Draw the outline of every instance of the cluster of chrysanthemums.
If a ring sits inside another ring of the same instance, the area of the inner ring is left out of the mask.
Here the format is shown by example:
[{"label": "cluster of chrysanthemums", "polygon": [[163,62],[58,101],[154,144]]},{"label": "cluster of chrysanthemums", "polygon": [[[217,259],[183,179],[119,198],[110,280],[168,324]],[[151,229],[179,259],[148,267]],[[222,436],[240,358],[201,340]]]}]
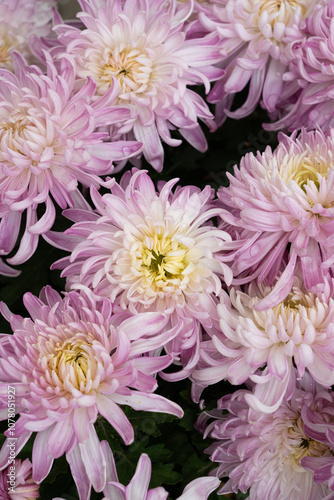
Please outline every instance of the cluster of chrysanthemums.
[{"label": "cluster of chrysanthemums", "polygon": [[[68,253],[52,265],[66,277],[66,293],[45,286],[38,298],[28,292],[22,300],[31,318],[15,315],[1,302],[0,312],[10,322],[13,333],[0,336],[0,382],[1,419],[8,419],[8,386],[15,392],[15,454],[19,453],[33,437],[32,461],[16,459],[14,485],[10,484],[12,431],[8,430],[0,455],[0,497],[9,500],[39,498],[39,484],[47,477],[55,460],[65,454],[81,500],[90,500],[91,491],[102,492],[105,500],[164,500],[169,495],[163,487],[149,489],[152,463],[146,454],[141,455],[134,477],[126,487],[119,482],[110,444],[99,440],[94,424],[102,415],[129,446],[134,440],[133,426],[121,408],[167,413],[183,418],[180,406],[156,393],[158,372],[167,382],[191,378],[193,401],[199,402],[205,387],[223,381],[247,386],[219,399],[217,409],[199,416],[198,429],[215,440],[208,450],[211,460],[220,464],[211,476],[198,478],[187,486],[178,500],[204,500],[224,481],[217,494],[247,492],[252,500],[334,500],[334,331],[334,129],[334,1],[296,0],[79,0],[81,11],[74,22],[61,19],[53,0],[0,0],[0,274],[16,277],[20,270],[12,267],[26,262],[37,249],[40,235],[50,244]],[[281,133],[277,149],[245,156],[229,178],[229,186],[218,189],[176,185],[177,179],[155,185],[145,170],[141,170],[141,157],[159,172],[164,166],[164,144],[176,147],[184,140],[203,153],[208,146],[200,122],[213,131],[228,117],[241,118],[251,113],[259,103],[268,111],[269,129],[296,130],[289,136]],[[64,233],[52,230],[57,212],[73,223]],[[248,95],[242,107],[231,112],[234,95],[248,86]],[[112,175],[126,169],[119,184]],[[207,98],[196,91],[202,84]]]}]

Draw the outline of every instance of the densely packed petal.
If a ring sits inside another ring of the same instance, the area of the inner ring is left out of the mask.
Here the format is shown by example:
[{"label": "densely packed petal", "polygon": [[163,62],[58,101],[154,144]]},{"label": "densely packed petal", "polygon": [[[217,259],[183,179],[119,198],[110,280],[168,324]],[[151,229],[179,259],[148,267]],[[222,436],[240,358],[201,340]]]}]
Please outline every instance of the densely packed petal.
[{"label": "densely packed petal", "polygon": [[32,478],[32,465],[29,459],[22,461],[18,459],[13,459],[8,467],[0,472],[0,496],[1,500],[31,500],[39,498],[39,486]]},{"label": "densely packed petal", "polygon": [[[334,73],[333,58],[334,44],[333,38],[334,28],[333,20],[334,10],[334,2],[330,1],[323,5],[319,4],[306,20],[303,30],[295,26],[287,33],[287,46],[286,53],[290,60],[289,71],[282,77],[286,82],[284,92],[278,104],[280,111],[280,118],[275,124],[265,127],[271,129],[286,129],[293,130],[306,126],[309,130],[318,127],[327,132],[334,124],[333,118],[334,104],[333,96],[334,82]],[[288,102],[293,96],[292,102]]]},{"label": "densely packed petal", "polygon": [[[280,0],[276,2],[269,0],[221,0],[213,9],[213,14],[202,13],[199,17],[204,27],[211,33],[217,32],[221,38],[220,45],[222,56],[221,64],[225,70],[225,75],[214,86],[209,96],[209,102],[217,103],[216,116],[219,125],[228,117],[241,118],[250,114],[258,104],[262,96],[264,107],[269,111],[275,110],[277,102],[281,95],[283,84],[282,76],[287,69],[289,60],[285,51],[286,43],[285,39],[288,28],[292,26],[303,27],[306,19],[318,3],[314,0],[301,0],[294,1]],[[234,111],[230,111],[235,94],[243,89],[249,84],[248,97],[240,108]]]},{"label": "densely packed petal", "polygon": [[[125,159],[141,150],[141,143],[129,141],[103,142],[110,137],[107,133],[97,132],[96,128],[103,124],[118,122],[129,117],[129,109],[113,105],[117,93],[117,84],[110,87],[108,94],[101,98],[92,101],[96,86],[90,79],[78,93],[74,88],[75,81],[73,65],[67,60],[62,60],[62,67],[58,72],[49,56],[46,76],[35,66],[26,66],[18,54],[13,55],[15,66],[15,74],[4,69],[0,70],[0,97],[2,105],[0,111],[0,215],[2,219],[0,225],[0,255],[6,255],[13,249],[17,239],[22,213],[26,213],[26,227],[18,253],[7,261],[11,264],[20,264],[28,259],[36,249],[39,235],[48,230],[53,225],[55,218],[55,204],[63,208],[76,205],[81,206],[85,203],[78,189],[78,183],[88,186],[93,185],[97,186],[102,182],[99,176],[113,172],[113,162]],[[44,214],[38,220],[37,209],[41,205],[45,207]]]},{"label": "densely packed petal", "polygon": [[33,38],[48,36],[51,31],[52,7],[56,5],[56,0],[2,0],[0,6],[0,17],[1,21],[0,32],[0,68],[5,68],[9,70],[13,70],[13,64],[11,52],[14,50],[18,51],[25,59],[29,63],[37,62],[34,56],[34,43]]},{"label": "densely packed petal", "polygon": [[301,282],[296,276],[293,288],[282,303],[262,311],[256,311],[255,304],[268,295],[268,288],[252,283],[242,291],[231,287],[228,295],[224,294],[218,307],[220,318],[221,332],[213,336],[211,340],[202,342],[201,347],[200,363],[191,376],[197,384],[204,386],[225,379],[236,385],[242,384],[250,378],[256,385],[253,396],[248,400],[251,405],[264,411],[275,411],[286,398],[290,396],[294,386],[294,375],[296,366],[298,378],[302,378],[307,370],[314,380],[326,387],[334,384],[334,330],[333,326],[334,310],[333,285],[327,284],[323,293],[313,294],[306,291]]},{"label": "densely packed petal", "polygon": [[[78,15],[85,27],[82,31],[66,24],[56,27],[60,42],[75,64],[77,77],[81,83],[92,77],[97,87],[96,94],[102,96],[107,92],[115,77],[119,83],[118,102],[129,105],[133,114],[126,127],[118,128],[119,133],[134,137],[144,144],[143,154],[147,160],[156,170],[161,171],[164,157],[161,141],[175,147],[181,143],[179,138],[172,137],[171,131],[177,129],[184,138],[200,151],[206,150],[208,144],[198,123],[198,118],[208,123],[214,118],[203,99],[188,86],[204,84],[208,93],[211,81],[217,79],[222,72],[212,66],[220,57],[216,35],[207,35],[203,37],[186,40],[186,21],[193,11],[193,2],[188,2],[180,10],[175,0],[168,2],[161,0],[153,2],[146,0],[108,0],[104,3],[93,0],[80,0],[82,11]],[[57,48],[58,54],[61,58],[61,48]]]},{"label": "densely packed petal", "polygon": [[215,206],[213,189],[208,186],[202,191],[194,186],[172,189],[177,180],[162,183],[158,192],[146,172],[134,170],[132,177],[129,172],[123,178],[120,185],[111,180],[109,193],[101,196],[93,189],[92,196],[97,211],[69,210],[64,214],[76,223],[63,235],[49,232],[46,239],[56,245],[72,251],[71,255],[56,263],[53,267],[64,269],[62,275],[67,277],[69,286],[79,282],[93,289],[96,295],[108,297],[123,309],[128,309],[134,314],[144,311],[162,311],[169,316],[171,325],[180,328],[180,334],[168,349],[176,355],[186,351],[188,371],[196,365],[200,336],[200,324],[211,329],[214,318],[218,319],[216,311],[217,296],[221,288],[221,278],[230,283],[232,275],[228,266],[219,262],[217,256],[230,236],[214,227],[212,219],[221,213]]},{"label": "densely packed petal", "polygon": [[[40,482],[47,476],[55,459],[66,453],[79,492],[80,500],[86,499],[91,485],[81,481],[80,469],[84,467],[90,482],[96,491],[103,491],[106,479],[106,465],[94,425],[99,413],[116,429],[126,444],[132,443],[134,435],[132,426],[119,405],[127,405],[137,410],[165,412],[181,417],[183,413],[178,405],[153,393],[158,385],[154,375],[172,362],[172,356],[142,356],[168,342],[175,332],[163,330],[167,320],[161,313],[148,313],[138,314],[135,319],[123,313],[113,315],[111,302],[107,299],[97,302],[90,290],[84,288],[79,292],[71,292],[63,298],[49,286],[42,291],[40,300],[29,293],[25,294],[24,301],[32,319],[12,315],[6,306],[2,304],[2,312],[10,320],[14,335],[2,335],[0,342],[0,354],[1,394],[5,394],[9,383],[15,390],[16,412],[21,415],[15,424],[16,452],[18,453],[33,432],[37,433],[34,442],[32,456],[34,481]],[[6,467],[8,459],[8,444],[12,434],[6,432],[7,438],[0,453],[0,468]]]},{"label": "densely packed petal", "polygon": [[326,136],[321,130],[309,132],[303,130],[297,138],[296,132],[289,137],[283,134],[279,135],[279,146],[273,151],[268,147],[264,153],[255,155],[250,153],[241,159],[240,168],[235,167],[234,175],[227,174],[231,184],[226,188],[219,188],[218,196],[226,210],[223,216],[225,223],[222,228],[233,234],[233,248],[226,259],[231,261],[236,283],[241,284],[254,279],[272,284],[282,270],[281,276],[269,296],[257,304],[257,309],[270,307],[283,301],[290,291],[294,277],[296,264],[300,263],[306,288],[310,290],[318,289],[324,281],[325,277],[332,275],[334,241],[333,237],[334,219],[334,189],[333,134]]},{"label": "densely packed petal", "polygon": [[310,411],[318,413],[324,412],[333,421],[332,407],[333,403],[333,395],[316,384],[309,377],[304,377],[295,390],[294,397],[289,402],[283,401],[280,407],[272,414],[250,411],[246,401],[249,391],[241,390],[222,398],[218,403],[218,408],[230,412],[209,423],[210,413],[199,416],[198,426],[208,435],[216,440],[206,451],[211,454],[211,460],[220,463],[215,475],[229,478],[223,487],[219,490],[218,494],[236,493],[240,490],[244,494],[249,489],[249,499],[284,500],[324,499],[330,490],[327,484],[320,484],[314,481],[312,472],[303,467],[304,457],[319,457],[319,460],[332,459],[334,450],[327,445],[309,436],[304,424],[304,412]]},{"label": "densely packed petal", "polygon": [[[317,406],[311,407],[303,408],[303,419],[305,431],[311,439],[319,441],[333,449],[334,447],[334,430],[333,407],[333,395],[324,392],[322,396],[319,394]],[[331,491],[334,491],[334,456],[324,457],[313,456],[311,455],[303,458],[301,463],[303,467],[313,472],[315,483],[327,483]],[[332,497],[329,495],[327,500],[331,500],[334,496],[332,492]]]}]

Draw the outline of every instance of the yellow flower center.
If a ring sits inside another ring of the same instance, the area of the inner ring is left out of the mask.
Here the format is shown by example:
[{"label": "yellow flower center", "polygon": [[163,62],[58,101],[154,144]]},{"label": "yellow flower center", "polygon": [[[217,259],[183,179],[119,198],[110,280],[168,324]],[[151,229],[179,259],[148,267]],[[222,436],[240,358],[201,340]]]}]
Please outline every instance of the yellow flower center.
[{"label": "yellow flower center", "polygon": [[144,245],[144,242],[135,258],[135,267],[140,271],[143,276],[143,283],[144,287],[151,286],[158,289],[164,289],[170,284],[176,285],[183,278],[182,273],[189,263],[187,259],[187,247],[173,240],[170,236],[166,237],[162,234],[154,234],[153,238],[148,238]]},{"label": "yellow flower center", "polygon": [[49,368],[55,371],[60,381],[64,382],[67,378],[78,390],[87,384],[88,376],[89,369],[91,373],[92,363],[93,361],[90,355],[90,346],[91,344],[81,339],[76,341],[70,340],[66,340],[61,347],[58,343],[55,349],[56,353],[49,359],[48,364]]},{"label": "yellow flower center", "polygon": [[129,46],[120,51],[115,49],[109,54],[107,62],[102,65],[98,82],[100,86],[110,85],[112,81],[112,76],[117,78],[119,86],[119,93],[123,94],[135,91],[140,92],[145,91],[150,80],[150,76],[152,71],[152,62],[145,50],[142,50]]},{"label": "yellow flower center", "polygon": [[305,192],[305,186],[309,181],[313,181],[316,187],[319,188],[321,176],[327,178],[328,164],[319,157],[315,156],[307,156],[301,159],[296,158],[295,161],[291,161],[286,165],[282,165],[279,172],[280,176],[287,182],[293,179]]},{"label": "yellow flower center", "polygon": [[303,294],[296,296],[291,292],[284,301],[276,306],[275,305],[272,309],[275,314],[277,318],[283,314],[287,319],[291,313],[294,317],[295,315],[300,314],[301,308],[307,308],[311,307],[315,304],[313,302],[311,303],[307,301],[308,296]]},{"label": "yellow flower center", "polygon": [[291,446],[291,454],[289,457],[289,461],[293,462],[297,467],[300,466],[301,468],[301,459],[307,456],[319,457],[324,455],[328,449],[328,446],[320,442],[314,440],[308,437],[305,433],[304,429],[304,425],[300,416],[295,421],[291,422],[292,426],[287,429],[287,441],[289,441],[285,444],[289,447]]},{"label": "yellow flower center", "polygon": [[0,68],[4,68],[12,70],[12,64],[11,57],[9,53],[9,49],[19,49],[18,39],[14,35],[9,33],[10,29],[4,22],[0,28]]},{"label": "yellow flower center", "polygon": [[2,43],[0,45],[0,67],[6,67],[9,59],[9,55],[8,51],[10,47],[6,42],[7,41],[2,41]]},{"label": "yellow flower center", "polygon": [[[23,145],[26,140],[30,140],[30,136],[29,131],[33,130],[34,131],[38,132],[35,125],[31,125],[26,117],[22,116],[22,113],[20,113],[20,118],[11,116],[11,121],[6,121],[0,122],[0,141],[4,141],[8,148],[19,153],[24,156],[26,156],[25,151],[24,153]],[[2,161],[5,160],[0,153],[0,158]],[[32,161],[31,163],[33,164],[37,163]]]},{"label": "yellow flower center", "polygon": [[302,19],[306,19],[316,4],[315,0],[252,0],[249,2],[248,0],[244,0],[247,12],[253,17],[256,29],[259,29],[259,20],[262,14],[266,12],[268,16],[267,21],[273,29],[277,22],[284,24],[286,26],[290,25],[298,8],[300,9],[300,14]]},{"label": "yellow flower center", "polygon": [[272,27],[277,21],[284,22],[284,24],[288,24],[291,18],[298,7],[300,7],[303,20],[306,16],[308,6],[307,1],[299,0],[262,0],[258,14],[259,18],[263,12],[267,11],[271,19],[271,23]]},{"label": "yellow flower center", "polygon": [[8,122],[0,123],[0,138],[1,136],[1,131],[6,131],[11,133],[12,134],[18,133],[19,134],[24,130],[27,125],[23,119],[20,119],[14,122]]}]

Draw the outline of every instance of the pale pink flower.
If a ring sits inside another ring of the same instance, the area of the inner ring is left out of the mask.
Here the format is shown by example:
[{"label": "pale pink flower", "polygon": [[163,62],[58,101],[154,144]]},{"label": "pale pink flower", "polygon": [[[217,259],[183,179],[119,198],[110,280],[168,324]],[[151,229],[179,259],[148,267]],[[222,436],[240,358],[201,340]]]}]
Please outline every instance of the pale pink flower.
[{"label": "pale pink flower", "polygon": [[333,134],[327,137],[320,130],[309,132],[303,130],[297,138],[294,132],[291,137],[280,134],[278,147],[273,151],[268,147],[264,153],[255,155],[250,153],[241,159],[240,168],[235,167],[234,175],[227,174],[230,181],[229,187],[219,189],[218,196],[226,210],[222,216],[226,223],[221,227],[233,235],[234,239],[231,252],[226,256],[226,260],[230,260],[236,283],[240,284],[256,279],[260,282],[266,281],[269,285],[275,281],[279,271],[283,271],[271,293],[256,305],[257,310],[264,310],[283,301],[290,291],[295,273],[296,263],[300,263],[306,288],[315,291],[333,271],[334,187]]},{"label": "pale pink flower", "polygon": [[0,496],[1,500],[31,500],[39,498],[39,486],[32,478],[32,465],[28,458],[22,462],[22,461],[15,458],[6,469],[0,471]]},{"label": "pale pink flower", "polygon": [[235,385],[242,384],[249,379],[256,383],[254,394],[249,400],[249,404],[266,412],[276,410],[284,398],[288,398],[294,387],[295,365],[298,378],[302,378],[307,369],[315,381],[327,387],[334,384],[334,305],[333,284],[327,284],[323,293],[313,294],[306,291],[299,280],[295,278],[294,286],[284,301],[277,305],[262,311],[257,311],[255,304],[269,293],[270,288],[252,283],[243,292],[232,287],[228,295],[224,294],[218,307],[220,318],[221,333],[216,333],[211,340],[202,342],[201,349],[200,362],[192,375],[193,380],[202,387],[226,379]]},{"label": "pale pink flower", "polygon": [[[150,457],[146,454],[141,454],[136,469],[135,473],[128,485],[125,486],[119,482],[117,474],[116,467],[112,452],[107,441],[102,441],[101,445],[107,465],[107,482],[103,492],[104,496],[104,500],[167,500],[168,493],[163,487],[159,487],[148,490],[151,477],[151,471],[152,467]],[[217,488],[220,483],[219,479],[212,477],[202,477],[194,480],[186,486],[182,495],[175,500],[207,500],[209,494]],[[53,500],[65,500],[60,498],[56,498]]]},{"label": "pale pink flower", "polygon": [[[215,84],[208,98],[210,102],[217,103],[216,112],[216,117],[218,124],[223,123],[227,116],[238,119],[250,114],[258,104],[262,96],[264,107],[269,111],[275,110],[277,101],[281,95],[283,84],[282,76],[287,69],[289,60],[285,51],[286,44],[285,39],[288,28],[292,26],[304,26],[304,21],[318,4],[317,0],[298,0],[294,1],[280,0],[276,2],[269,0],[221,0],[218,5],[213,7],[213,13],[209,15],[202,13],[199,18],[205,28],[212,33],[217,32],[221,38],[220,45],[222,56],[221,66],[225,69],[225,76]],[[235,94],[243,90],[249,83],[249,87],[247,99],[240,108],[234,111],[230,111]]]},{"label": "pale pink flower", "polygon": [[[305,431],[310,438],[321,442],[328,446],[333,450],[334,448],[334,426],[333,407],[334,399],[332,394],[324,392],[322,396],[319,393],[318,404],[314,407],[304,408],[302,413]],[[302,458],[302,466],[314,473],[314,480],[317,484],[326,482],[331,490],[334,491],[334,456],[326,457],[311,456]],[[326,500],[333,500],[334,493],[332,493]]]},{"label": "pale pink flower", "polygon": [[[229,414],[220,416],[207,425],[211,413],[199,416],[198,427],[205,430],[205,435],[217,440],[206,451],[211,454],[211,460],[220,464],[216,472],[217,477],[229,479],[217,493],[222,495],[235,492],[249,493],[249,500],[288,500],[323,499],[331,492],[326,484],[317,484],[313,479],[313,474],[302,466],[304,457],[333,457],[333,450],[323,443],[309,437],[304,427],[303,412],[308,409],[319,411],[326,407],[332,421],[332,393],[325,391],[306,376],[297,386],[293,397],[289,402],[283,401],[281,406],[272,414],[251,411],[246,401],[249,391],[241,390],[222,398],[218,403],[218,409],[228,410]],[[213,414],[217,417],[218,410]]]},{"label": "pale pink flower", "polygon": [[2,0],[0,4],[0,17],[1,21],[0,28],[0,68],[5,68],[9,70],[13,70],[13,64],[11,52],[14,50],[18,51],[25,59],[29,63],[34,63],[36,58],[34,56],[34,40],[38,37],[48,36],[51,31],[52,7],[56,5],[56,0]]},{"label": "pale pink flower", "polygon": [[[75,76],[72,64],[67,60],[62,60],[62,67],[58,72],[49,56],[46,76],[35,66],[26,66],[18,53],[12,55],[15,65],[15,74],[4,69],[0,70],[0,98],[2,103],[0,110],[0,216],[2,220],[0,224],[0,255],[6,255],[12,250],[16,242],[23,212],[26,211],[26,227],[18,253],[7,261],[11,264],[20,264],[28,259],[36,249],[39,235],[50,229],[55,219],[55,203],[64,209],[68,206],[85,205],[78,189],[79,182],[86,186],[94,185],[98,186],[103,180],[98,176],[113,172],[113,161],[119,161],[138,153],[141,149],[141,143],[124,141],[114,142],[102,142],[109,138],[109,134],[94,131],[99,125],[121,121],[129,117],[129,109],[113,105],[117,94],[117,86],[112,86],[104,97],[92,100],[96,86],[90,79],[79,93],[74,91]],[[45,212],[38,221],[37,214],[37,206],[45,204]]]},{"label": "pale pink flower", "polygon": [[53,267],[64,269],[62,275],[67,277],[69,286],[78,282],[93,289],[96,295],[108,298],[133,314],[145,311],[163,311],[170,318],[171,326],[180,327],[180,334],[168,349],[176,355],[188,350],[186,365],[188,370],[196,365],[200,336],[200,324],[211,329],[214,318],[218,319],[216,311],[217,296],[221,289],[221,278],[231,283],[232,275],[229,267],[219,261],[217,256],[230,236],[214,227],[212,219],[221,213],[215,206],[213,189],[207,185],[203,191],[193,186],[188,186],[171,191],[178,179],[161,184],[158,193],[146,172],[133,169],[133,175],[126,173],[119,186],[114,180],[109,183],[111,192],[102,196],[93,189],[91,193],[97,211],[69,210],[64,214],[76,223],[65,234],[50,232],[46,235],[47,241],[66,250],[72,250],[71,255],[57,262]]},{"label": "pale pink flower", "polygon": [[[63,298],[49,286],[42,291],[40,300],[29,293],[24,295],[24,303],[33,319],[12,315],[3,303],[2,312],[11,323],[14,335],[3,334],[0,340],[0,355],[1,395],[7,394],[8,384],[15,387],[16,412],[21,414],[15,425],[16,451],[17,454],[33,432],[37,433],[32,447],[33,480],[40,482],[48,475],[54,460],[65,453],[81,498],[86,498],[87,484],[80,480],[80,468],[84,467],[88,478],[96,491],[103,491],[106,479],[106,465],[94,425],[99,414],[109,421],[127,445],[133,441],[134,435],[132,426],[119,405],[127,405],[136,410],[166,412],[182,418],[183,411],[177,404],[153,393],[157,386],[155,374],[169,365],[173,358],[169,355],[159,357],[142,355],[165,344],[177,332],[164,329],[167,319],[161,313],[144,313],[135,316],[112,314],[112,305],[108,299],[97,302],[92,292],[84,288],[79,292],[71,292]],[[10,437],[7,432],[8,437],[3,446],[0,455],[0,468],[7,466]]]},{"label": "pale pink flower", "polygon": [[[275,123],[265,127],[273,130],[287,128],[291,130],[305,126],[309,129],[319,127],[324,131],[328,131],[334,124],[334,101],[333,97],[334,81],[334,42],[333,38],[334,28],[333,20],[334,12],[334,2],[330,1],[323,5],[319,4],[306,20],[304,28],[300,29],[295,26],[288,32],[286,53],[290,60],[289,71],[282,77],[286,82],[284,96],[281,97],[279,105],[281,118]],[[286,98],[295,94],[299,88],[300,91],[292,103],[287,105]]]},{"label": "pale pink flower", "polygon": [[183,8],[177,8],[176,0],[157,0],[153,2],[148,0],[108,0],[102,3],[98,0],[78,0],[83,11],[77,15],[85,25],[85,29],[81,30],[65,25],[56,26],[56,30],[60,41],[75,64],[77,77],[82,83],[90,76],[97,85],[97,95],[105,95],[115,77],[119,82],[118,102],[129,106],[133,115],[126,129],[123,125],[119,132],[135,138],[144,144],[143,152],[147,161],[158,171],[162,171],[164,154],[161,141],[173,146],[178,146],[182,140],[171,136],[171,131],[176,129],[193,146],[201,151],[206,151],[207,143],[197,119],[213,124],[213,117],[207,105],[199,95],[188,87],[204,83],[207,93],[210,89],[210,82],[220,77],[223,72],[212,65],[220,59],[217,35],[208,35],[186,40],[186,21],[193,11],[193,2],[187,2]]}]

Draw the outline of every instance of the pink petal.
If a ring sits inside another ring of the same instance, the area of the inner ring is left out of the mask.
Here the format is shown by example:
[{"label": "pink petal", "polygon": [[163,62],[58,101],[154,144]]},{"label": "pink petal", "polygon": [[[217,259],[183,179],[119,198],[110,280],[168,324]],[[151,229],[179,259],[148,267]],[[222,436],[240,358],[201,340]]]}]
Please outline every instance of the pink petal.
[{"label": "pink petal", "polygon": [[97,407],[100,414],[109,421],[109,422],[116,430],[121,436],[124,441],[127,445],[132,443],[134,439],[134,432],[132,426],[122,410],[118,406],[115,401],[115,396],[118,397],[117,393],[112,395],[112,399],[102,394],[97,394]]}]

